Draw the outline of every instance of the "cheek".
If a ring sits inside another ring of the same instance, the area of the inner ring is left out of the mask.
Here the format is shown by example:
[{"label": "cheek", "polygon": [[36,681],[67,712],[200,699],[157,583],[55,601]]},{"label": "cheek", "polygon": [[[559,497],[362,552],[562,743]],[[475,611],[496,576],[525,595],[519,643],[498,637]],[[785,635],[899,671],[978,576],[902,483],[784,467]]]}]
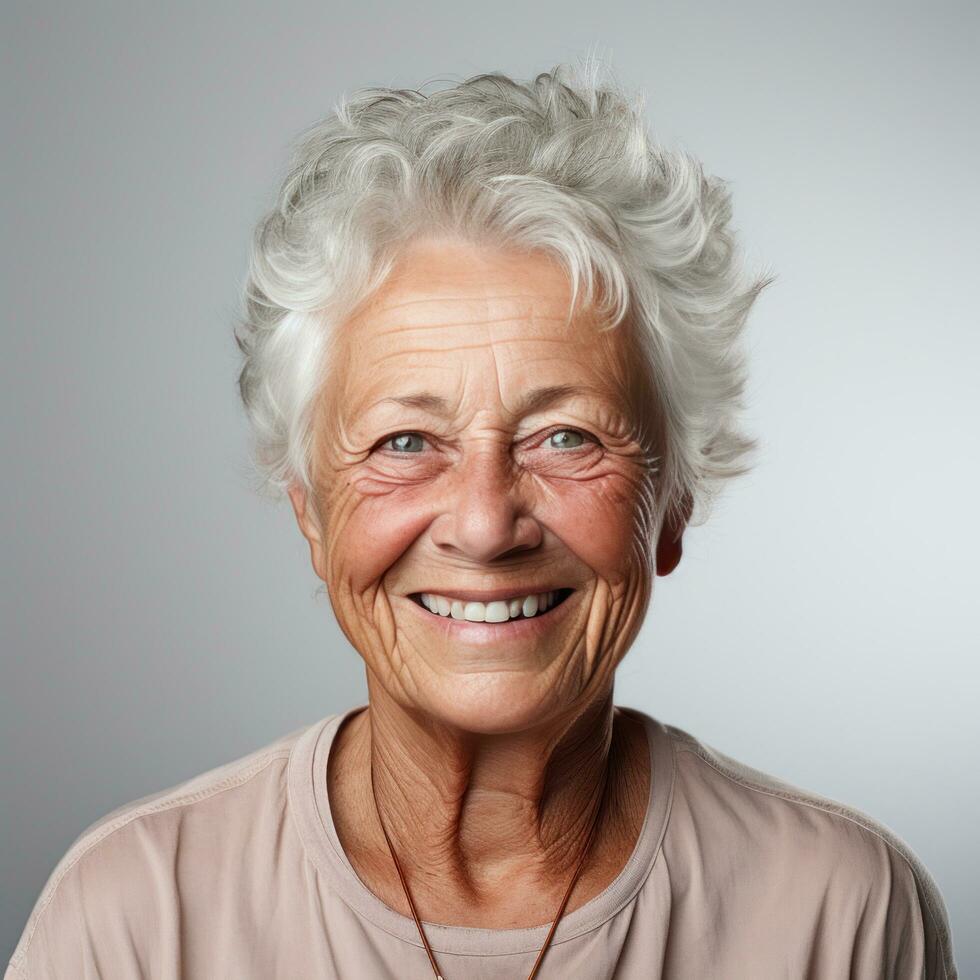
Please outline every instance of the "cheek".
[{"label": "cheek", "polygon": [[335,508],[336,517],[332,522],[335,529],[331,537],[331,574],[346,583],[355,594],[362,593],[376,585],[388,570],[417,540],[431,520],[430,510],[425,505],[424,495],[417,489],[401,488],[383,495],[364,496],[355,489]]},{"label": "cheek", "polygon": [[644,516],[649,506],[641,483],[619,474],[613,474],[580,483],[569,483],[551,493],[541,518],[564,543],[572,551],[600,577],[612,583],[618,583],[635,573],[638,548],[644,563],[648,564],[650,552]]}]

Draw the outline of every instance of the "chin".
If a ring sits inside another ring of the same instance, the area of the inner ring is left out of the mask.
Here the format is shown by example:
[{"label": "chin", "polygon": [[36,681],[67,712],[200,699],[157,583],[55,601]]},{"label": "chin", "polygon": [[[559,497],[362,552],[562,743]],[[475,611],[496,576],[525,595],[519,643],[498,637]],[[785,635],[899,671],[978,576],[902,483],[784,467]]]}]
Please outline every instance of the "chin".
[{"label": "chin", "polygon": [[476,674],[454,680],[451,689],[432,692],[424,709],[439,720],[462,730],[480,734],[503,734],[532,729],[561,708],[553,693],[537,692],[524,673],[503,670],[495,674]]}]

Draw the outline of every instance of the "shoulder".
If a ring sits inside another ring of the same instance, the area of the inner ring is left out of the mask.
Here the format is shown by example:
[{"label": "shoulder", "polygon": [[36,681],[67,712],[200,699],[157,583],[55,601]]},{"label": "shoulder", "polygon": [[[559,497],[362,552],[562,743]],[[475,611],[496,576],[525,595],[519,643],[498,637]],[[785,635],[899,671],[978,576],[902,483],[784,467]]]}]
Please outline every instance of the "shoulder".
[{"label": "shoulder", "polygon": [[856,932],[878,931],[876,936],[857,937],[870,948],[874,943],[882,960],[918,957],[927,970],[922,976],[956,978],[947,910],[935,880],[910,845],[884,823],[857,808],[790,783],[729,756],[674,725],[662,725],[674,746],[675,786],[671,817],[674,850],[681,868],[706,866],[745,880],[823,916],[833,907],[839,926],[851,923]]},{"label": "shoulder", "polygon": [[[7,978],[77,975],[80,962],[111,962],[114,976],[148,975],[146,963],[154,960],[153,944],[165,944],[181,928],[178,888],[182,868],[200,868],[200,859],[245,846],[254,838],[254,829],[259,822],[275,828],[286,805],[288,760],[294,744],[310,726],[303,726],[248,754],[162,790],[127,803],[105,814],[82,831],[57,863],[37,899],[10,962]],[[106,975],[102,967],[92,975]]]}]

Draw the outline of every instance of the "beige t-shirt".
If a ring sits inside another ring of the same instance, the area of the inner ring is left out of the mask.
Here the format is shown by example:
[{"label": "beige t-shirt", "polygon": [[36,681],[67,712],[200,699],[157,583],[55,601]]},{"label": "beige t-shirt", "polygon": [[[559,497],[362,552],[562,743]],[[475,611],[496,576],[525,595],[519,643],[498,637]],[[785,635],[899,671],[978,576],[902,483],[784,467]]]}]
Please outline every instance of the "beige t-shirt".
[{"label": "beige t-shirt", "polygon": [[[387,907],[359,881],[339,844],[327,801],[327,757],[336,729],[359,706],[289,734],[259,751],[111,812],[81,834],[57,865],[38,899],[5,975],[5,980],[116,978],[274,980],[317,978],[427,980],[433,974],[413,920]],[[797,788],[739,763],[681,730],[631,708],[649,734],[652,774],[648,811],[634,851],[619,875],[605,890],[561,919],[538,978],[678,980],[869,980],[956,978],[947,913],[936,884],[906,843],[861,811]],[[549,927],[495,930],[426,923],[426,932],[445,980],[517,980],[528,976]]]}]

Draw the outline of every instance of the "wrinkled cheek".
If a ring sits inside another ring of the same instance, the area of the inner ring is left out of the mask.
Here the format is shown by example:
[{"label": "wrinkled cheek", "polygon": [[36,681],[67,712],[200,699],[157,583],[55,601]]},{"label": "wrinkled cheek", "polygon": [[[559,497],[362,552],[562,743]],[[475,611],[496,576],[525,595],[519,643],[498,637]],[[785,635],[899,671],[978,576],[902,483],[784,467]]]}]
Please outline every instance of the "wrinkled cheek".
[{"label": "wrinkled cheek", "polygon": [[380,586],[387,571],[400,560],[424,531],[432,518],[419,494],[400,489],[386,494],[367,497],[351,492],[340,495],[331,503],[327,554],[328,588],[334,612],[344,633],[359,652],[371,659],[373,654],[380,658],[390,652],[396,642],[395,625],[391,602]]},{"label": "wrinkled cheek", "polygon": [[617,477],[609,477],[586,485],[574,486],[561,495],[560,519],[556,521],[563,541],[595,574],[594,590],[579,644],[580,667],[583,683],[601,688],[609,679],[638,633],[651,592],[653,578],[651,549],[648,540],[646,511],[649,501],[644,498],[642,485],[638,481]]},{"label": "wrinkled cheek", "polygon": [[561,494],[555,509],[553,528],[571,550],[603,580],[616,589],[621,588],[639,573],[649,567],[650,547],[645,514],[647,504],[641,487],[634,482],[619,478],[606,478],[587,484],[574,486]]},{"label": "wrinkled cheek", "polygon": [[419,499],[405,499],[396,492],[385,497],[363,499],[340,511],[333,534],[333,572],[344,580],[355,593],[361,594],[378,587],[387,570],[399,560],[424,531],[431,519]]},{"label": "wrinkled cheek", "polygon": [[330,502],[328,523],[330,528],[330,572],[354,593],[360,595],[376,589],[387,571],[407,551],[423,532],[431,519],[425,488],[393,485],[384,486],[376,481],[354,480],[345,484]]}]

